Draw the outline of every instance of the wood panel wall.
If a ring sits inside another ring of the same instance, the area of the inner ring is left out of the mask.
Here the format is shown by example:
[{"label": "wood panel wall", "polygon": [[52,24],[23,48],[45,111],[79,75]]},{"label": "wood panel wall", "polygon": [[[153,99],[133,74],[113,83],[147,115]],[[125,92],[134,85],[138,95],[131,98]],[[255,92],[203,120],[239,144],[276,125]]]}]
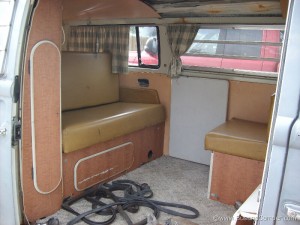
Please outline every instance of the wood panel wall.
[{"label": "wood panel wall", "polygon": [[280,0],[282,15],[282,16],[285,20],[286,19],[288,10],[289,2],[289,0]]},{"label": "wood panel wall", "polygon": [[143,79],[141,78],[148,79],[149,81],[149,88],[153,89],[157,89],[161,103],[163,104],[166,110],[166,120],[165,124],[164,143],[164,155],[168,155],[169,151],[170,121],[170,115],[171,93],[171,79],[164,74],[148,73],[132,72],[127,75],[121,75],[119,76],[120,86],[123,87],[132,87],[136,88],[140,87],[138,83],[138,79]]},{"label": "wood panel wall", "polygon": [[236,201],[244,202],[251,194],[261,182],[262,178],[263,170],[264,166],[264,162],[244,158],[217,152],[214,152],[213,157],[213,166],[211,180],[211,184],[209,192],[210,194],[210,199],[219,201],[225,204],[234,205]]},{"label": "wood panel wall", "polygon": [[33,175],[32,144],[31,121],[31,104],[30,100],[31,94],[30,87],[30,78],[34,71],[35,106],[36,111],[35,120],[37,124],[36,135],[37,167],[38,185],[43,188],[50,188],[49,186],[55,187],[58,183],[60,177],[59,164],[61,162],[60,153],[60,87],[60,60],[59,53],[55,49],[56,55],[51,51],[49,45],[42,52],[38,49],[34,62],[34,69],[29,71],[29,64],[30,54],[34,46],[39,42],[43,40],[48,40],[53,42],[60,50],[61,42],[61,29],[62,13],[61,0],[40,0],[34,13],[27,46],[23,77],[22,110],[22,184],[24,213],[28,221],[34,221],[40,218],[51,214],[55,212],[59,209],[62,202],[62,181],[56,190],[49,194],[41,194],[34,188]]},{"label": "wood panel wall", "polygon": [[[111,180],[125,173],[135,169],[146,163],[161,157],[163,153],[163,145],[164,123],[162,123],[119,137],[115,138],[111,140],[93,145],[82,150],[64,154],[63,158],[64,174],[64,197],[67,197],[80,194],[80,192],[76,191],[74,184],[74,168],[78,160],[98,153],[117,146],[127,143],[131,143],[130,145],[126,146],[129,158],[125,159],[123,156],[113,153],[110,158],[106,163],[106,170],[117,164],[121,167],[117,173],[112,172],[106,176],[93,176],[93,174],[101,174],[101,166],[106,160],[108,156],[101,155],[105,157],[98,157],[95,163],[99,164],[101,165],[96,166],[92,163],[84,163],[82,166],[81,171],[78,170],[77,176],[87,180],[92,177],[96,177],[90,181],[96,183]],[[133,161],[129,169],[128,166],[122,167],[122,163],[120,165],[120,160],[130,160],[129,165],[132,159]],[[86,182],[87,183],[79,186],[85,188],[87,187],[92,183]],[[149,150],[153,153],[149,155]]]},{"label": "wood panel wall", "polygon": [[270,114],[270,110],[271,98],[272,94],[274,94],[276,89],[276,85],[272,84],[252,83],[248,82],[234,81],[230,81],[227,119],[237,118],[257,122],[264,123],[268,123]]},{"label": "wood panel wall", "polygon": [[[271,96],[276,92],[276,84],[269,84],[235,81],[229,81],[229,91],[228,102],[227,119],[237,118],[257,122],[268,123],[270,112]],[[127,75],[120,75],[120,87],[139,87],[138,83],[138,79],[143,78],[148,79],[150,84],[149,88],[155,89],[158,91],[161,102],[166,107],[167,117],[165,128],[164,154],[168,155],[169,151],[170,114],[171,94],[171,79],[164,74],[146,73],[136,72],[132,72]]]}]

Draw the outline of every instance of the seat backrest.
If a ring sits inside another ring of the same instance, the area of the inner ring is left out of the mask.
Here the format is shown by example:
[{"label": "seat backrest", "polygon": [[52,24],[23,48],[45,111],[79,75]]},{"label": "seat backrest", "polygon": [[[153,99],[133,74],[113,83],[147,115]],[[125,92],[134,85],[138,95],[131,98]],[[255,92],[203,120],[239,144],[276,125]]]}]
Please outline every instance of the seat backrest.
[{"label": "seat backrest", "polygon": [[62,52],[61,79],[62,111],[70,110],[116,102],[119,101],[119,82],[118,75],[111,73],[111,56],[107,53],[89,53],[67,52]]}]

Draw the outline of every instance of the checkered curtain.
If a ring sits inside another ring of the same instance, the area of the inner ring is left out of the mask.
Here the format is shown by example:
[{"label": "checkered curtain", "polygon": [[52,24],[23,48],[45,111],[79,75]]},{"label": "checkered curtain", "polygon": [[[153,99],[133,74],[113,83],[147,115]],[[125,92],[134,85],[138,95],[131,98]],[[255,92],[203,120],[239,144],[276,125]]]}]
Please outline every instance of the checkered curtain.
[{"label": "checkered curtain", "polygon": [[190,47],[194,40],[199,29],[199,25],[188,25],[184,24],[186,25],[168,25],[167,27],[167,31],[169,43],[173,56],[170,63],[169,70],[169,74],[173,77],[174,77],[181,73],[182,62],[181,61],[180,56],[182,56]]},{"label": "checkered curtain", "polygon": [[68,43],[68,51],[93,52],[110,52],[112,56],[112,73],[128,73],[128,57],[129,35],[129,26],[71,26],[70,29],[70,33]]}]

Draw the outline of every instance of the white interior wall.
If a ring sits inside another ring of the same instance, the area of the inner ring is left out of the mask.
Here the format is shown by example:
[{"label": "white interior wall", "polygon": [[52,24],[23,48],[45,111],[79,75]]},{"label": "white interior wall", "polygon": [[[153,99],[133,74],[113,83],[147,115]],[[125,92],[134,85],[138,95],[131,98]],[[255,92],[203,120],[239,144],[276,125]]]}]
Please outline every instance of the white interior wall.
[{"label": "white interior wall", "polygon": [[201,78],[189,77],[180,77],[180,78],[172,80],[171,103],[171,117],[170,140],[170,156],[171,156],[204,164],[209,165],[211,153],[208,151],[204,150],[204,142],[205,134],[214,128],[223,123],[226,119],[228,92],[228,81],[222,80]]}]

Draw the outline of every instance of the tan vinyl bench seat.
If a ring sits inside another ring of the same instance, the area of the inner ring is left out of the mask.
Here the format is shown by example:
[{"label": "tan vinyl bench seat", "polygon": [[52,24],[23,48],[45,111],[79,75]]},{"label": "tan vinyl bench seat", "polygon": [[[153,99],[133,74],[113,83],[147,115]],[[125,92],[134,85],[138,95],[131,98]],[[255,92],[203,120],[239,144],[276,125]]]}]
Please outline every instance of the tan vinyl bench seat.
[{"label": "tan vinyl bench seat", "polygon": [[214,129],[207,134],[205,138],[205,149],[213,151],[241,157],[255,160],[264,161],[266,153],[267,145],[267,124],[265,124],[236,119],[232,119]]},{"label": "tan vinyl bench seat", "polygon": [[164,107],[160,104],[150,104],[117,102],[90,108],[68,111],[62,113],[62,130],[63,149],[64,153],[69,153],[102,142],[107,141],[120,136],[148,127],[152,126],[165,121],[165,114]]}]

